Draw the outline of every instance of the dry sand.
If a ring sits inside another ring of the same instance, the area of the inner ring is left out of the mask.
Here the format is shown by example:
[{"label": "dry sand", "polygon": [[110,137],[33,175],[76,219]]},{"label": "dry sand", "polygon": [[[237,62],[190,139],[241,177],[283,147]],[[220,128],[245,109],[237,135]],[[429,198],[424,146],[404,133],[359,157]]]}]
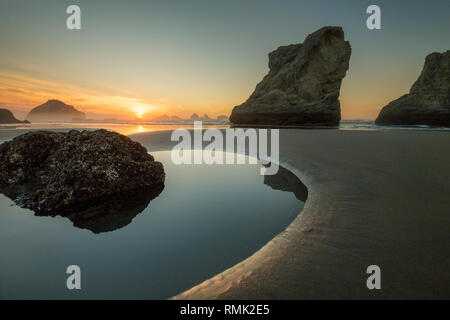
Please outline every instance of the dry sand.
[{"label": "dry sand", "polygon": [[[289,227],[251,257],[209,280],[175,297],[177,299],[255,299],[378,298],[450,298],[450,136],[449,132],[425,131],[378,131],[294,130],[280,130],[280,162],[296,173],[309,188],[309,196],[303,211]],[[147,145],[150,151],[169,148],[169,131],[131,136]],[[366,268],[373,263],[381,267],[381,290],[368,290],[366,286]]]}]

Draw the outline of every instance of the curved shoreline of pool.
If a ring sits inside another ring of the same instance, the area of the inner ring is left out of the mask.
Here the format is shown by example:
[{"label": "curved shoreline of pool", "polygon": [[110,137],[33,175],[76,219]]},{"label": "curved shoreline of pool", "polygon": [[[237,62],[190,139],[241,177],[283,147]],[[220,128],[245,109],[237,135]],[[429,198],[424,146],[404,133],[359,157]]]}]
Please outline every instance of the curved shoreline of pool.
[{"label": "curved shoreline of pool", "polygon": [[[448,165],[450,150],[441,147],[450,144],[450,135],[444,131],[352,131],[312,129],[308,130],[280,129],[280,163],[295,173],[307,187],[309,194],[302,212],[286,229],[250,257],[216,276],[172,298],[175,299],[402,299],[447,298],[450,294],[450,276],[447,271],[450,260],[450,247],[447,240],[450,217],[447,213],[450,206],[450,171]],[[169,131],[150,134],[135,134],[131,138],[151,147],[163,144],[171,146]],[[374,264],[380,266],[382,273],[382,290],[367,290],[367,267]]]}]

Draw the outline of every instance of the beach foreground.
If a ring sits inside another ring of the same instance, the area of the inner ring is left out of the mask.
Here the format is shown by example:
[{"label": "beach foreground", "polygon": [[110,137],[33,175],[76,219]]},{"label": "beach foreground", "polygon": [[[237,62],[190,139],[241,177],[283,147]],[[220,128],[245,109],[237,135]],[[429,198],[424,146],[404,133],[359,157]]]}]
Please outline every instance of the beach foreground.
[{"label": "beach foreground", "polygon": [[[450,294],[448,267],[450,263],[450,248],[448,231],[450,223],[450,148],[450,137],[447,132],[419,131],[386,131],[280,130],[280,162],[299,176],[309,189],[309,196],[303,211],[286,230],[249,258],[215,277],[173,298],[176,299],[291,299],[342,298],[346,299],[385,298],[403,299],[412,298],[448,298]],[[151,150],[170,147],[170,131],[132,135],[132,139],[141,142]],[[381,267],[381,290],[368,290],[366,286],[366,268],[373,264]]]},{"label": "beach foreground", "polygon": [[[280,133],[280,163],[297,175],[308,188],[308,197],[303,210],[287,229],[250,257],[218,275],[174,297],[179,299],[355,299],[392,298],[396,299],[435,298],[449,299],[450,293],[448,267],[450,263],[450,245],[448,232],[450,223],[450,148],[449,132],[420,130],[354,131],[326,129],[282,129]],[[170,141],[172,130],[135,134],[130,137],[146,146],[149,152],[171,149],[176,143]],[[366,268],[372,264],[381,267],[381,290],[368,290],[366,286]],[[29,130],[3,130],[2,142]]]}]

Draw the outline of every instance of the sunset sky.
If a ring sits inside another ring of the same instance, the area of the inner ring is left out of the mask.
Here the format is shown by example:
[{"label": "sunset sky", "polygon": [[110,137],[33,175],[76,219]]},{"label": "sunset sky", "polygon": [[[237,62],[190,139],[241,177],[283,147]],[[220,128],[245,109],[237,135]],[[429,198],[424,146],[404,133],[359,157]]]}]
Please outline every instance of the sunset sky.
[{"label": "sunset sky", "polygon": [[[341,25],[352,47],[349,72],[343,82],[341,100],[343,119],[374,119],[381,108],[390,101],[406,93],[421,71],[425,56],[434,51],[442,52],[450,49],[450,0],[420,1],[367,1],[363,0],[325,1],[276,0],[178,1],[130,1],[0,0],[0,108],[9,108],[19,118],[24,118],[30,109],[50,99],[59,99],[87,113],[88,118],[102,119],[107,118],[135,119],[137,113],[144,113],[145,118],[166,114],[188,117],[194,112],[212,117],[222,114],[229,115],[233,107],[245,101],[268,70],[268,53],[281,45],[303,42],[305,36],[325,25]],[[82,29],[77,32],[66,29],[66,7],[71,4],[80,5],[82,13]],[[366,26],[366,7],[371,4],[378,4],[382,11],[382,30],[368,30]]]}]

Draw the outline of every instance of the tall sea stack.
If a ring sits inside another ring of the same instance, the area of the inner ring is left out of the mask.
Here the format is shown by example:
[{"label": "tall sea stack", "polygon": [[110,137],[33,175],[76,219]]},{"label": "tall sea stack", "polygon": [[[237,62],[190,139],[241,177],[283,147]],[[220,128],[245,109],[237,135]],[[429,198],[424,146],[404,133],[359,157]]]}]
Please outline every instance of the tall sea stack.
[{"label": "tall sea stack", "polygon": [[349,67],[349,61],[351,53],[350,43],[344,39],[344,33],[341,27],[324,27],[307,36],[304,43],[282,46],[269,54],[269,72],[258,85],[247,101],[233,109],[230,120],[233,124],[246,125],[338,125],[341,119],[339,98],[341,83]]},{"label": "tall sea stack", "polygon": [[410,92],[391,102],[382,109],[375,122],[380,125],[421,125],[444,126],[450,126],[450,50],[443,53],[432,53],[427,56],[421,74],[411,88]]}]

